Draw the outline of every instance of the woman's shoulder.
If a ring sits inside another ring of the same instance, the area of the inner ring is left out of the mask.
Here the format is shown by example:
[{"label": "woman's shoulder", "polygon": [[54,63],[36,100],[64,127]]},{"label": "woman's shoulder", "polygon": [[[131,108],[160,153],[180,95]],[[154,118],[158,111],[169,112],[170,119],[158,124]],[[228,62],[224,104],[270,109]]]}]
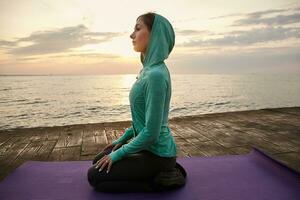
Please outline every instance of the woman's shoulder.
[{"label": "woman's shoulder", "polygon": [[146,73],[148,79],[161,79],[159,80],[167,78],[167,73],[166,66],[164,65],[157,65],[152,67],[147,71],[147,75]]}]

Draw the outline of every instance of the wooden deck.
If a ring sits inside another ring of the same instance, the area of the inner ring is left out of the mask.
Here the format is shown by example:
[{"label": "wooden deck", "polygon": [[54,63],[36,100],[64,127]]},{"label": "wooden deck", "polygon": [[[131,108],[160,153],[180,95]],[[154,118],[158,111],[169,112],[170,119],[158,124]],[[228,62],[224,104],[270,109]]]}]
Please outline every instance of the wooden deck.
[{"label": "wooden deck", "polygon": [[[292,107],[288,108],[266,109],[259,110],[232,112],[209,114],[176,118],[170,119],[169,124],[178,147],[178,157],[201,156],[207,156],[237,154],[245,154],[251,151],[251,146],[254,146],[262,150],[278,160],[299,171],[300,169],[300,107]],[[47,127],[5,130],[0,131],[0,181],[17,167],[28,160],[52,161],[79,160],[91,160],[100,150],[114,139],[120,136],[126,128],[130,126],[131,121],[117,122],[64,126],[58,127]]]}]

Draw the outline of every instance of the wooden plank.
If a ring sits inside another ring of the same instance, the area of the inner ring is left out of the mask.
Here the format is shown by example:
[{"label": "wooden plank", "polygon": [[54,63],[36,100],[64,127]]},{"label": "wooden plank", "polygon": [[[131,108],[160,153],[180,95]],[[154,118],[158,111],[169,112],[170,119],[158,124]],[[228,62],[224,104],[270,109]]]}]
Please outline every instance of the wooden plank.
[{"label": "wooden plank", "polygon": [[[266,147],[271,153],[282,152],[289,152],[294,150],[295,151],[299,150],[299,148],[296,148],[292,141],[286,141],[288,137],[286,136],[280,136],[280,134],[273,131],[270,133],[263,130],[256,129],[250,128],[244,128],[243,132],[244,132],[245,137],[246,137],[251,141],[250,144],[257,144],[258,146],[262,146],[266,145]],[[274,138],[277,138],[276,143],[274,139]],[[274,146],[268,148],[267,146]],[[243,130],[240,127],[239,130]],[[265,144],[270,143],[267,145]]]},{"label": "wooden plank", "polygon": [[[210,140],[210,139],[202,134],[201,135],[202,131],[203,130],[195,128],[195,125],[194,127],[192,121],[191,123],[183,124],[178,124],[178,128],[176,125],[177,124],[172,124],[171,126],[177,134],[178,135],[184,135],[185,138],[191,137],[195,137],[196,138],[200,141],[206,141]],[[188,135],[186,134],[187,132],[188,134]]]},{"label": "wooden plank", "polygon": [[[80,158],[80,160],[85,161],[93,161],[94,157],[96,156],[94,155],[81,155]],[[92,162],[91,163],[92,165]]]},{"label": "wooden plank", "polygon": [[203,155],[201,156],[205,155],[196,151],[198,151],[196,147],[185,138],[184,138],[180,136],[174,136],[174,138],[177,148],[177,156],[180,157],[190,157],[192,155]]},{"label": "wooden plank", "polygon": [[246,115],[242,115],[241,113],[237,113],[234,115],[234,119],[231,118],[233,117],[226,118],[225,120],[234,120],[238,121],[242,123],[247,122],[249,127],[253,127],[269,132],[275,131],[276,132],[283,130],[289,129],[291,131],[295,131],[299,133],[300,127],[300,116],[278,113],[266,110],[262,111],[259,112],[263,112],[261,114],[257,113],[260,111],[255,112],[250,112]]},{"label": "wooden plank", "polygon": [[251,146],[258,148],[270,154],[279,153],[283,151],[281,147],[277,145],[275,145],[261,138],[259,138],[249,137],[248,140],[248,145]]},{"label": "wooden plank", "polygon": [[24,138],[20,137],[13,137],[11,138],[2,145],[0,149],[0,156],[2,156],[6,155],[9,151],[10,150],[13,148],[16,142],[21,140]]},{"label": "wooden plank", "polygon": [[283,136],[281,137],[285,137],[287,141],[288,140],[293,146],[298,146],[296,147],[300,146],[300,132],[298,133],[292,133],[289,131],[280,131],[276,134]]},{"label": "wooden plank", "polygon": [[279,134],[270,136],[269,137],[265,139],[271,144],[276,144],[273,146],[279,146],[281,150],[280,152],[289,152],[291,151],[300,152],[300,146],[296,145],[285,137],[282,135]]},{"label": "wooden plank", "polygon": [[275,154],[271,156],[273,158],[281,162],[294,169],[299,171],[300,167],[299,153],[295,152],[291,152],[289,153],[285,153]]},{"label": "wooden plank", "polygon": [[0,152],[2,153],[0,161],[0,178],[4,178],[7,174],[11,173],[14,169],[18,167],[18,166],[13,164],[14,160],[17,159],[17,158],[28,145],[29,143],[29,139],[25,137],[12,137],[14,138],[10,138],[10,139],[5,145],[1,147]]},{"label": "wooden plank", "polygon": [[46,129],[46,127],[44,131],[43,129],[43,132],[39,135],[41,136],[41,140],[45,140],[50,141],[58,140],[59,136],[59,135],[61,131],[56,128],[57,129],[52,128]]},{"label": "wooden plank", "polygon": [[43,141],[42,144],[41,148],[39,149],[35,158],[35,160],[39,160],[44,161],[48,160],[48,158],[55,146],[57,141],[53,140],[46,140],[48,141]]},{"label": "wooden plank", "polygon": [[241,135],[237,136],[220,136],[214,139],[215,142],[226,148],[230,148],[235,147],[247,145],[249,140],[247,136],[246,138],[245,135]]},{"label": "wooden plank", "polygon": [[201,141],[206,141],[210,139],[206,137],[201,134],[193,129],[184,127],[182,125],[173,123],[170,123],[169,128],[170,126],[171,131],[174,135],[175,136],[180,136],[186,138],[184,139],[194,140],[192,139],[196,138]]},{"label": "wooden plank", "polygon": [[300,115],[296,114],[293,114],[285,112],[281,112],[280,109],[269,109],[264,111],[267,113],[266,116],[267,117],[270,119],[275,120],[275,121],[280,123],[281,122],[286,123],[290,124],[288,123],[294,124],[298,126],[300,125]]},{"label": "wooden plank", "polygon": [[94,156],[98,153],[104,149],[104,146],[99,145],[95,144],[93,145],[89,144],[91,145],[83,145],[81,151],[80,155],[81,157],[90,156]]},{"label": "wooden plank", "polygon": [[1,146],[2,146],[9,140],[14,136],[10,134],[0,134],[0,148],[1,150]]},{"label": "wooden plank", "polygon": [[205,156],[205,154],[200,151],[199,150],[196,146],[188,143],[182,143],[180,147],[181,151],[186,152],[187,152],[187,156],[189,157],[194,156]]},{"label": "wooden plank", "polygon": [[229,150],[225,148],[217,143],[213,141],[207,141],[205,142],[201,142],[197,144],[197,148],[199,152],[200,153],[206,156],[210,156],[223,155],[231,154],[233,153]]},{"label": "wooden plank", "polygon": [[96,130],[92,129],[87,132],[88,131],[84,131],[83,135],[83,139],[81,152],[81,156],[95,155],[96,154],[101,150],[108,144],[108,140],[104,129],[98,129]]},{"label": "wooden plank", "polygon": [[108,144],[112,142],[114,140],[118,139],[116,136],[115,132],[113,128],[114,127],[105,127],[104,132],[105,135],[107,139],[108,143]]},{"label": "wooden plank", "polygon": [[29,143],[24,149],[13,162],[12,165],[18,166],[22,164],[28,160],[35,160],[38,154],[38,150],[43,146],[42,142],[32,142],[34,143]]},{"label": "wooden plank", "polygon": [[82,141],[83,130],[70,130],[68,129],[60,133],[58,140],[58,142],[56,144],[55,148],[66,147],[78,146],[81,145]]},{"label": "wooden plank", "polygon": [[11,161],[13,161],[26,147],[29,143],[29,138],[27,137],[13,137],[1,147],[0,152],[0,156],[4,156],[7,159]]},{"label": "wooden plank", "polygon": [[281,112],[287,114],[297,115],[300,116],[300,108],[298,107],[289,107],[287,108],[280,108],[272,109],[272,111],[277,112]]},{"label": "wooden plank", "polygon": [[247,154],[251,152],[252,151],[252,147],[247,145],[243,146],[229,148],[230,151],[234,152],[234,153],[239,155],[243,154]]},{"label": "wooden plank", "polygon": [[54,161],[60,161],[75,160],[79,160],[80,156],[80,152],[81,148],[80,146],[71,146],[67,147],[63,147],[57,148],[55,147],[51,153],[48,159]]},{"label": "wooden plank", "polygon": [[7,159],[7,156],[0,156],[0,180],[1,180],[11,171],[13,167],[10,165],[11,161],[12,160]]},{"label": "wooden plank", "polygon": [[174,138],[176,145],[180,147],[181,146],[185,144],[188,144],[188,141],[184,138],[180,136],[174,136]]},{"label": "wooden plank", "polygon": [[199,129],[201,130],[201,134],[207,138],[208,138],[211,140],[213,140],[217,138],[229,136],[233,135],[233,133],[228,133],[226,126],[215,121],[203,120],[201,120],[201,122],[198,121],[193,124],[194,129]]},{"label": "wooden plank", "polygon": [[181,149],[182,148],[177,147],[177,155],[176,153],[177,158],[185,157],[189,157],[188,153]]},{"label": "wooden plank", "polygon": [[2,180],[16,168],[18,166],[13,166],[9,164],[11,163],[7,162],[8,160],[4,157],[0,156],[0,181]]},{"label": "wooden plank", "polygon": [[229,117],[224,118],[226,119],[222,119],[218,120],[218,122],[224,124],[225,126],[230,127],[229,130],[236,134],[230,134],[233,135],[238,135],[242,133],[245,133],[250,134],[255,137],[266,137],[269,135],[275,134],[275,132],[269,132],[259,129],[255,128],[255,126],[248,125],[253,123],[245,120],[241,121],[236,121],[236,120]]}]

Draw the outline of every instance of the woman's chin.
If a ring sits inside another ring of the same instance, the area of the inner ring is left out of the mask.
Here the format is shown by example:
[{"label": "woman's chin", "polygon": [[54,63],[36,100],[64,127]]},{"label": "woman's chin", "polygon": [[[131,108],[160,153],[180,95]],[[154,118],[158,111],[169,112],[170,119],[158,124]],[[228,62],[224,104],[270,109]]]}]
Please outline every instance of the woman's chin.
[{"label": "woman's chin", "polygon": [[141,52],[141,51],[134,47],[133,46],[133,50],[136,52]]}]

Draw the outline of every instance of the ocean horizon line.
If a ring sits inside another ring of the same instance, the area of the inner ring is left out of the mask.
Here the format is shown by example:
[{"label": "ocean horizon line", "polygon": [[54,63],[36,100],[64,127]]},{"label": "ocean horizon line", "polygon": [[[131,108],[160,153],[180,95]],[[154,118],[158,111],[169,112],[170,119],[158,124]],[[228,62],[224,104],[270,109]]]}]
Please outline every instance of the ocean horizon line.
[{"label": "ocean horizon line", "polygon": [[[275,74],[273,75],[280,74],[288,74],[286,75],[295,74],[300,74],[300,72],[294,73],[296,72],[291,73],[293,72],[262,72],[244,73],[194,73],[190,72],[192,73],[172,73],[170,74],[177,75],[261,75],[265,74],[270,75]],[[111,74],[0,74],[0,76],[97,76],[122,75],[134,75],[138,74],[138,72],[136,73],[129,73]]]}]

